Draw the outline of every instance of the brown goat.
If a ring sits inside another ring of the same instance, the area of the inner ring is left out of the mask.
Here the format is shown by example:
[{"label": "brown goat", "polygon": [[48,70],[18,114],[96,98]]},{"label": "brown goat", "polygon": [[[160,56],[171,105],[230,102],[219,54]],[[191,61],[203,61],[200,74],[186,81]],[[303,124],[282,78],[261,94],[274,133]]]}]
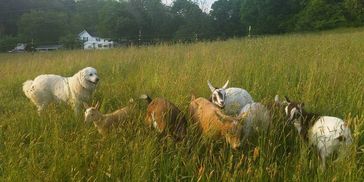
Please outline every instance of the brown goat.
[{"label": "brown goat", "polygon": [[84,117],[85,117],[85,123],[89,123],[93,122],[99,133],[105,138],[113,126],[114,127],[118,126],[120,122],[125,120],[129,117],[130,113],[129,113],[134,105],[132,98],[129,102],[129,106],[124,107],[111,113],[105,114],[103,114],[99,111],[100,105],[98,102],[95,106],[91,106],[91,107],[84,103],[84,106],[86,109]]},{"label": "brown goat", "polygon": [[156,98],[152,99],[147,95],[143,94],[140,98],[146,100],[148,103],[147,113],[145,119],[146,124],[150,127],[154,127],[160,133],[165,133],[172,136],[176,141],[178,141],[184,138],[186,134],[187,121],[183,114],[174,104],[163,98]]},{"label": "brown goat", "polygon": [[245,116],[239,117],[231,117],[224,114],[218,107],[208,100],[202,97],[195,99],[193,95],[189,108],[191,119],[195,122],[199,123],[199,125],[202,130],[203,135],[210,138],[216,138],[225,137],[226,141],[230,144],[233,149],[237,149],[241,143],[240,139],[242,130],[242,125],[240,121]]}]

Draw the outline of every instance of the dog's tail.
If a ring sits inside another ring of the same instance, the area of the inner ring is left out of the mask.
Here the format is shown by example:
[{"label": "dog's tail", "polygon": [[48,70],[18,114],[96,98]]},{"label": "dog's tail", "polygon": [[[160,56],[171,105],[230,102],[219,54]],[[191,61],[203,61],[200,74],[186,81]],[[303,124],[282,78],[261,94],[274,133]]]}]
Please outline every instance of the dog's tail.
[{"label": "dog's tail", "polygon": [[28,80],[24,82],[23,85],[23,91],[25,95],[29,98],[31,98],[32,88],[33,80]]},{"label": "dog's tail", "polygon": [[139,97],[139,98],[147,101],[148,103],[148,104],[152,102],[152,98],[145,94],[144,94]]}]

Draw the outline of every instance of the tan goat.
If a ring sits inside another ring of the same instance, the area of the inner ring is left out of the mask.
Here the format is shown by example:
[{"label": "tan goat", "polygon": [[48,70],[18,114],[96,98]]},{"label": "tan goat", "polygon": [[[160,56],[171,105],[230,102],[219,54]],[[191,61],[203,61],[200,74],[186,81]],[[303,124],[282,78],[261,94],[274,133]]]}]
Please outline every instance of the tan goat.
[{"label": "tan goat", "polygon": [[145,119],[146,124],[150,127],[154,127],[159,133],[165,133],[172,136],[176,141],[178,141],[184,138],[186,134],[187,121],[183,114],[174,104],[163,98],[156,98],[152,99],[147,95],[143,94],[140,98],[146,100],[148,103],[147,113]]},{"label": "tan goat", "polygon": [[124,107],[111,113],[105,114],[103,114],[99,111],[100,105],[98,102],[95,106],[90,107],[86,104],[84,104],[85,109],[86,107],[85,116],[85,123],[89,123],[93,122],[99,133],[104,137],[108,134],[112,127],[117,127],[121,121],[125,121],[129,116],[131,110],[133,106],[133,101],[132,98],[129,102],[129,106]]},{"label": "tan goat", "polygon": [[189,108],[190,115],[193,121],[199,123],[199,125],[202,130],[203,135],[210,138],[214,138],[225,137],[226,141],[230,144],[233,149],[237,149],[241,145],[240,136],[241,138],[242,126],[240,121],[246,116],[236,117],[231,117],[224,114],[218,107],[208,100],[201,97],[196,99],[193,95]]}]

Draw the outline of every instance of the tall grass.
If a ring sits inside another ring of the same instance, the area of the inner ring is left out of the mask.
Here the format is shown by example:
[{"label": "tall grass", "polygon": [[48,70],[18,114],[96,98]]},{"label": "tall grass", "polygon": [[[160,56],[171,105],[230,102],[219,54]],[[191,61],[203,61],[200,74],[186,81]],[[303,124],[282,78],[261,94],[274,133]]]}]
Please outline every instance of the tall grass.
[{"label": "tall grass", "polygon": [[[159,181],[330,181],[361,181],[364,177],[364,123],[364,31],[353,31],[344,33],[312,34],[277,36],[248,39],[236,39],[223,42],[200,43],[184,45],[163,45],[139,48],[125,48],[100,51],[69,51],[27,54],[0,54],[0,178],[5,181]],[[315,151],[300,140],[294,128],[282,119],[275,119],[269,133],[258,138],[237,151],[232,151],[224,141],[211,141],[200,136],[194,124],[189,125],[188,136],[183,142],[175,143],[164,138],[145,127],[143,119],[146,104],[141,101],[132,119],[125,122],[106,139],[102,139],[93,126],[84,125],[81,117],[75,117],[72,110],[66,105],[50,107],[45,114],[39,117],[34,106],[24,95],[21,88],[24,81],[40,74],[49,73],[64,75],[71,75],[86,66],[96,67],[102,80],[95,94],[93,101],[102,101],[101,112],[109,112],[127,104],[129,98],[136,98],[144,92],[154,97],[164,97],[173,102],[186,113],[191,93],[205,97],[211,95],[206,82],[208,78],[217,86],[222,85],[229,78],[231,86],[242,87],[249,91],[256,101],[272,101],[275,94],[288,95],[294,100],[304,101],[308,110],[328,115],[342,117],[350,124],[354,137],[354,143],[345,156],[329,161],[327,170],[321,170]]]}]

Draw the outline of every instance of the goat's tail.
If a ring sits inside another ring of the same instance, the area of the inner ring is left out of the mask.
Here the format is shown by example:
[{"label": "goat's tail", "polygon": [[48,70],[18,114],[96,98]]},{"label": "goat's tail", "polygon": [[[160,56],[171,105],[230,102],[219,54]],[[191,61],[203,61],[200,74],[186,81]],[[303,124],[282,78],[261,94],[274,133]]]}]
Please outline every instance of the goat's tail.
[{"label": "goat's tail", "polygon": [[350,129],[349,128],[347,124],[346,123],[342,125],[341,126],[342,134],[336,138],[339,142],[342,142],[348,145],[351,144],[352,144],[353,140]]},{"label": "goat's tail", "polygon": [[274,99],[275,103],[280,104],[279,95],[276,95]]},{"label": "goat's tail", "polygon": [[145,100],[149,103],[153,102],[152,101],[152,98],[147,95],[148,94],[144,94],[142,95],[138,98]]},{"label": "goat's tail", "polygon": [[28,80],[24,82],[23,85],[23,91],[25,95],[29,98],[31,98],[32,87],[33,81],[34,80]]},{"label": "goat's tail", "polygon": [[129,104],[133,104],[134,103],[134,99],[132,98],[129,99]]}]

